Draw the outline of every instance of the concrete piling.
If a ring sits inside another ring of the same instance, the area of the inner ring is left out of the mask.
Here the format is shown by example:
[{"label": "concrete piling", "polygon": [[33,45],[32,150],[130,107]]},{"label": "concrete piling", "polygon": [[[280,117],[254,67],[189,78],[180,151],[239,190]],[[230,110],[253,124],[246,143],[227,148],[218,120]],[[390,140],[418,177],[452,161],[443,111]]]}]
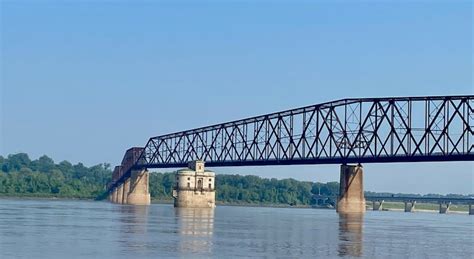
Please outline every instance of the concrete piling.
[{"label": "concrete piling", "polygon": [[149,174],[147,170],[142,170],[140,171],[132,171],[130,182],[130,190],[127,199],[127,204],[134,205],[148,205],[151,203],[151,199],[149,191]]},{"label": "concrete piling", "polygon": [[415,207],[416,201],[414,200],[406,200],[408,201],[404,201],[405,207],[404,211],[407,212],[413,212],[415,211]]},{"label": "concrete piling", "polygon": [[130,179],[127,179],[123,184],[123,191],[122,200],[122,204],[128,204],[128,197],[130,190]]},{"label": "concrete piling", "polygon": [[381,211],[383,206],[384,200],[377,200],[372,202],[373,204],[373,210],[376,211]]},{"label": "concrete piling", "polygon": [[439,205],[439,213],[441,214],[445,214],[449,212],[449,208],[451,204],[451,202],[440,202]]},{"label": "concrete piling", "polygon": [[340,186],[338,199],[336,208],[337,212],[342,213],[364,213],[366,210],[366,204],[364,196],[363,179],[363,168],[360,164],[358,165],[341,165],[340,170]]},{"label": "concrete piling", "polygon": [[117,188],[114,188],[112,192],[112,203],[117,203]]},{"label": "concrete piling", "polygon": [[123,184],[122,184],[118,186],[117,189],[117,194],[116,203],[121,204],[122,204],[123,196]]}]

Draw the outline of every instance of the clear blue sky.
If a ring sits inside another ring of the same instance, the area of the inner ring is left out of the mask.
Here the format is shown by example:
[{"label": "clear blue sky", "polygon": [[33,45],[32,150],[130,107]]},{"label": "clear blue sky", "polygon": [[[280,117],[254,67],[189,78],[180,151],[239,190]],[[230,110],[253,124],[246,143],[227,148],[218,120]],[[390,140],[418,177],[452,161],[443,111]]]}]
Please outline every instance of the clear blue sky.
[{"label": "clear blue sky", "polygon": [[[57,161],[67,160],[91,165],[104,162],[118,164],[127,148],[144,145],[149,137],[230,120],[347,97],[473,94],[473,5],[471,1],[427,1],[395,3],[395,1],[364,2],[340,1],[293,2],[289,1],[233,1],[225,4],[219,1],[81,1],[4,1],[0,2],[1,12],[1,122],[0,155],[26,151],[33,159],[45,153]],[[365,190],[399,192],[474,193],[474,171],[472,163],[366,164]],[[321,181],[339,180],[338,166],[293,166],[289,167],[234,168],[216,168],[217,173],[236,172],[278,178],[291,177],[304,180]]]}]

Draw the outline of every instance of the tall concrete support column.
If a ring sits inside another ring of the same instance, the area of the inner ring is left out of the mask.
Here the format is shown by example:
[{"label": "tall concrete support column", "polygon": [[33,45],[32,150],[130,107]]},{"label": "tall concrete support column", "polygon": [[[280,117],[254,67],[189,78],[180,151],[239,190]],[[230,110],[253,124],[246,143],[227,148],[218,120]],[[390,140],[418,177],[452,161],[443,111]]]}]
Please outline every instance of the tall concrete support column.
[{"label": "tall concrete support column", "polygon": [[149,174],[147,170],[140,171],[132,171],[130,183],[130,190],[127,199],[127,203],[133,205],[150,205],[151,201],[149,190]]},{"label": "tall concrete support column", "polygon": [[122,203],[123,204],[128,204],[128,197],[130,190],[130,178],[128,178],[128,179],[124,181],[123,186]]},{"label": "tall concrete support column", "polygon": [[474,215],[474,208],[473,204],[469,204],[469,215]]},{"label": "tall concrete support column", "polygon": [[112,203],[116,203],[117,201],[117,188],[114,188],[112,194]]},{"label": "tall concrete support column", "polygon": [[121,204],[122,204],[123,194],[123,184],[121,184],[121,185],[117,187],[117,196],[116,203]]},{"label": "tall concrete support column", "polygon": [[381,211],[383,206],[384,200],[376,200],[378,201],[373,201],[373,210],[376,211]]},{"label": "tall concrete support column", "polygon": [[338,200],[336,208],[337,212],[342,213],[364,213],[366,210],[366,204],[364,195],[363,180],[363,168],[360,164],[358,165],[341,165],[340,170],[340,186]]},{"label": "tall concrete support column", "polygon": [[439,213],[441,214],[445,214],[449,212],[449,208],[451,204],[451,202],[440,202],[439,207]]},{"label": "tall concrete support column", "polygon": [[404,201],[405,207],[404,211],[407,212],[414,212],[415,208],[416,201],[415,200],[411,200],[409,201]]}]

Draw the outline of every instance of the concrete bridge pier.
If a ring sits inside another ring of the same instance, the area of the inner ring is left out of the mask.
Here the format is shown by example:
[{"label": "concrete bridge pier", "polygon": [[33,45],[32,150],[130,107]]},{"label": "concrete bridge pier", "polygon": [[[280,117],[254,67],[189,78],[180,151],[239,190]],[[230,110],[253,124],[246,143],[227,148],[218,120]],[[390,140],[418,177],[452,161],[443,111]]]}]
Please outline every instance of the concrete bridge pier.
[{"label": "concrete bridge pier", "polygon": [[111,201],[112,203],[116,203],[117,199],[117,188],[114,188],[112,192],[112,197]]},{"label": "concrete bridge pier", "polygon": [[345,164],[340,166],[340,186],[338,199],[336,207],[336,211],[339,213],[364,213],[366,210],[366,204],[364,196],[363,181],[363,168],[360,164],[358,165],[347,165]]},{"label": "concrete bridge pier", "polygon": [[414,212],[415,208],[416,201],[414,200],[407,200],[409,201],[404,201],[405,207],[404,211],[407,212]]},{"label": "concrete bridge pier", "polygon": [[449,208],[451,204],[451,202],[440,202],[439,205],[439,213],[441,214],[445,214],[449,212]]},{"label": "concrete bridge pier", "polygon": [[130,178],[126,180],[125,181],[122,185],[123,187],[122,204],[128,204],[128,197],[130,190]]},{"label": "concrete bridge pier", "polygon": [[123,194],[123,184],[122,184],[115,189],[117,189],[117,193],[116,202],[118,204],[122,204]]},{"label": "concrete bridge pier", "polygon": [[149,190],[149,172],[145,169],[140,171],[132,171],[130,182],[130,190],[128,194],[127,200],[127,204],[134,205],[150,205],[151,201]]},{"label": "concrete bridge pier", "polygon": [[372,202],[373,204],[373,210],[376,211],[381,211],[383,206],[384,200],[377,200]]},{"label": "concrete bridge pier", "polygon": [[469,215],[474,215],[474,204],[469,204]]}]

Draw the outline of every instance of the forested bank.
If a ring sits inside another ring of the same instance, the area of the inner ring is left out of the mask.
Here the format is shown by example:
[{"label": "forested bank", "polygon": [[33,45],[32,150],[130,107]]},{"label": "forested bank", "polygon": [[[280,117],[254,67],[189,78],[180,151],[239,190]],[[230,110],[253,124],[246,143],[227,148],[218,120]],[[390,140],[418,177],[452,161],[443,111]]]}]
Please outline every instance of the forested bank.
[{"label": "forested bank", "polygon": [[[90,167],[85,166],[80,163],[74,165],[67,161],[56,163],[49,157],[43,156],[35,160],[31,160],[26,153],[18,153],[5,158],[0,156],[0,196],[47,197],[94,199],[103,195],[107,183],[111,176],[111,168],[109,164],[101,164]],[[325,183],[317,183],[287,179],[282,180],[261,178],[256,176],[228,175],[221,174],[216,176],[217,194],[217,201],[224,203],[238,203],[298,205],[311,205],[313,194],[334,195],[338,192],[338,182]],[[172,200],[172,190],[175,183],[174,173],[150,173],[150,192],[153,200]]]},{"label": "forested bank", "polygon": [[[51,197],[64,198],[95,199],[99,197],[105,197],[105,188],[111,177],[111,168],[109,164],[101,164],[89,167],[79,163],[74,165],[67,161],[56,163],[49,157],[44,156],[32,161],[27,154],[19,153],[5,157],[0,156],[0,196],[35,197]],[[318,201],[313,197],[317,195],[328,196],[337,196],[339,186],[337,182],[322,183],[305,181],[299,181],[292,179],[268,179],[250,175],[244,176],[240,175],[218,174],[216,178],[216,197],[218,202],[222,203],[245,204],[292,205],[313,205]],[[172,190],[175,183],[174,173],[150,173],[150,191],[152,199],[161,201],[172,200]],[[392,193],[384,193],[366,192],[366,196],[371,195],[392,195]],[[442,195],[430,194],[423,196],[428,197],[442,197]],[[418,194],[394,194],[398,196],[408,195],[413,196],[422,196]],[[453,195],[445,195],[451,197],[466,197],[463,195]]]},{"label": "forested bank", "polygon": [[107,183],[111,177],[110,164],[102,164],[90,167],[85,166],[81,163],[74,165],[67,161],[64,161],[56,164],[50,157],[43,156],[35,160],[30,160],[27,154],[19,153],[20,154],[10,155],[6,158],[0,156],[0,195],[5,196],[49,197],[68,198],[82,198],[93,199],[101,195],[104,191]]},{"label": "forested bank", "polygon": [[[313,194],[318,194],[330,196],[335,196],[338,192],[339,185],[337,182],[321,183],[317,183],[306,181],[299,181],[292,179],[268,179],[250,175],[244,176],[240,175],[218,174],[216,177],[216,197],[217,201],[222,203],[245,204],[271,204],[275,205],[279,204],[290,205],[312,205],[317,201],[313,199]],[[159,200],[171,200],[172,189],[175,184],[175,178],[173,173],[154,173],[150,175],[150,190],[152,198]]]}]

